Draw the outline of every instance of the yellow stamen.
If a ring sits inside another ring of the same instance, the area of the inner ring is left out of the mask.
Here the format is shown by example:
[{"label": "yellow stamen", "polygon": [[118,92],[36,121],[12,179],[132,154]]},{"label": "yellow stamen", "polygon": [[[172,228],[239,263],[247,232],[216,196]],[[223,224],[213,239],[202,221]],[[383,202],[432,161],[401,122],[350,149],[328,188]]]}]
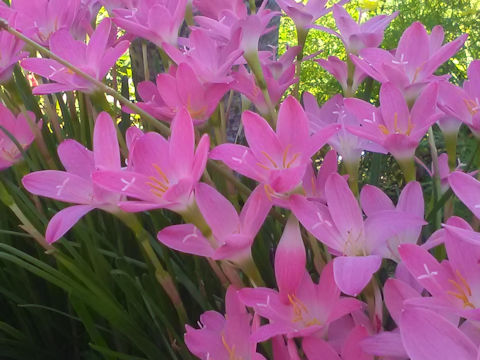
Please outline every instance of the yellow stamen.
[{"label": "yellow stamen", "polygon": [[286,168],[289,168],[295,161],[300,155],[300,153],[296,153],[288,163],[287,162]]},{"label": "yellow stamen", "polygon": [[169,184],[169,182],[168,178],[164,172],[162,170],[157,164],[153,164],[153,166],[157,172],[162,178],[165,182],[167,184]]},{"label": "yellow stamen", "polygon": [[378,125],[378,126],[381,132],[385,135],[389,135],[390,133],[390,132],[386,126],[382,124]]},{"label": "yellow stamen", "polygon": [[286,162],[288,154],[288,152],[291,146],[291,144],[289,144],[285,149],[283,153],[283,161],[282,163],[284,168],[288,167],[286,166]]},{"label": "yellow stamen", "polygon": [[272,164],[274,168],[278,168],[278,166],[271,156],[267,153],[265,151],[261,151],[261,152]]}]

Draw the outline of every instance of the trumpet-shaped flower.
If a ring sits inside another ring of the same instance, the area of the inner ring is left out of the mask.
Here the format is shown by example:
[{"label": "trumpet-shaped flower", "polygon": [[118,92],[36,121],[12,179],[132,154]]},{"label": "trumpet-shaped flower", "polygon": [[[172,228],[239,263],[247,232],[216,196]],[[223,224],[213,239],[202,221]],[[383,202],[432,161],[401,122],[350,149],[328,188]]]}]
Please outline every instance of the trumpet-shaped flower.
[{"label": "trumpet-shaped flower", "polygon": [[289,97],[280,105],[276,132],[274,132],[266,120],[254,113],[247,111],[243,113],[242,120],[245,130],[245,134],[250,147],[233,144],[223,144],[212,150],[210,157],[217,160],[221,160],[234,170],[261,183],[269,197],[282,198],[282,194],[293,190],[300,184],[304,176],[307,167],[311,162],[310,157],[319,150],[338,129],[337,125],[330,126],[318,132],[313,136],[309,136],[308,120],[303,109],[296,99]]},{"label": "trumpet-shaped flower", "polygon": [[253,308],[258,315],[268,319],[270,323],[260,327],[252,336],[255,341],[263,341],[277,335],[285,335],[290,338],[308,336],[321,330],[331,322],[345,315],[362,307],[362,303],[356,299],[340,297],[340,291],[335,283],[332,263],[327,264],[323,270],[318,284],[313,283],[311,277],[305,270],[305,249],[301,237],[298,223],[292,215],[287,223],[275,256],[275,274],[279,291],[267,288],[244,288],[239,291],[241,301],[248,306]]},{"label": "trumpet-shaped flower", "polygon": [[357,91],[358,87],[367,76],[365,72],[358,67],[355,67],[353,74],[353,80],[351,86],[348,85],[348,67],[347,63],[341,60],[335,56],[329,56],[328,59],[316,59],[315,61],[322,67],[337,79],[343,90],[345,96],[352,96]]},{"label": "trumpet-shaped flower", "polygon": [[[106,17],[97,27],[90,39],[88,45],[82,42],[74,40],[68,31],[64,29],[56,32],[50,38],[50,50],[57,55],[68,61],[88,74],[98,80],[102,80],[110,69],[121,55],[126,51],[129,45],[129,41],[121,41],[115,46],[111,47],[110,42],[112,27],[111,20]],[[33,89],[33,94],[46,94],[64,91],[78,90],[89,93],[97,90],[95,85],[54,60],[42,58],[29,58],[21,61],[21,66],[25,69],[38,74],[53,81],[52,83],[39,85]]]},{"label": "trumpet-shaped flower", "polygon": [[136,7],[127,9],[119,8],[113,10],[115,24],[126,30],[127,33],[144,38],[152,42],[161,47],[163,43],[168,43],[173,45],[177,45],[178,33],[183,22],[187,4],[187,0],[143,0],[136,3]]},{"label": "trumpet-shaped flower", "polygon": [[[377,187],[370,185],[365,185],[362,189],[360,196],[361,205],[364,212],[367,216],[373,216],[384,211],[391,211],[396,209],[400,214],[405,213],[409,213],[421,219],[424,217],[424,202],[421,184],[415,181],[408,183],[402,191],[399,197],[396,208],[387,195]],[[398,263],[401,261],[398,252],[398,245],[405,243],[416,243],[421,233],[422,225],[409,227],[402,232],[388,239],[378,247],[376,252],[383,257],[392,259]]]},{"label": "trumpet-shaped flower", "polygon": [[94,151],[90,151],[74,140],[64,140],[57,149],[59,158],[67,171],[47,170],[34,172],[27,175],[22,179],[23,186],[32,194],[48,197],[60,201],[79,204],[65,208],[57,213],[49,222],[46,232],[46,240],[50,243],[56,241],[66,233],[79,219],[92,210],[96,208],[111,212],[119,211],[116,205],[122,196],[118,194],[103,190],[92,182],[92,173],[96,170],[120,170],[120,157],[115,127],[111,118],[107,113],[103,112],[96,119],[94,134]]},{"label": "trumpet-shaped flower", "polygon": [[354,99],[345,99],[344,103],[347,110],[356,115],[361,122],[358,126],[348,126],[347,129],[354,134],[377,143],[387,150],[399,161],[413,158],[415,150],[421,139],[426,133],[428,129],[442,115],[436,111],[437,89],[437,84],[430,84],[420,95],[410,111],[401,92],[392,83],[384,83],[380,90],[380,110],[365,101]]},{"label": "trumpet-shaped flower", "polygon": [[203,235],[199,229],[192,224],[173,225],[165,228],[158,233],[157,237],[160,242],[169,247],[182,252],[219,259],[227,259],[239,263],[251,256],[250,249],[256,235],[263,223],[271,207],[271,202],[267,199],[263,190],[259,187],[252,192],[239,216],[231,203],[217,191],[207,184],[199,183],[195,190],[195,197],[197,205],[207,224],[211,230],[211,234],[208,239]]},{"label": "trumpet-shaped flower", "polygon": [[314,27],[332,34],[341,39],[346,49],[347,53],[357,54],[361,50],[365,48],[376,48],[382,43],[385,29],[398,14],[398,11],[390,15],[380,15],[372,18],[363,23],[360,23],[354,20],[351,16],[342,6],[335,4],[333,7],[333,16],[339,32],[323,27],[316,25]]},{"label": "trumpet-shaped flower", "polygon": [[[308,0],[306,4],[303,2],[298,2],[294,0],[277,0],[278,4],[281,8],[294,22],[297,28],[306,29],[310,26],[313,25],[316,20],[332,11],[333,7],[326,8],[328,0]],[[348,2],[350,0],[339,0],[336,4],[340,6]]]},{"label": "trumpet-shaped flower", "polygon": [[376,272],[380,267],[383,254],[381,250],[385,247],[385,241],[395,235],[401,233],[410,227],[416,228],[424,223],[423,218],[396,210],[386,210],[372,214],[364,222],[361,210],[355,197],[349,188],[345,179],[338,174],[331,174],[325,183],[325,194],[327,206],[317,202],[309,201],[300,195],[293,195],[290,199],[290,208],[306,228],[310,232],[319,240],[329,247],[331,253],[338,255],[333,261],[333,267],[336,283],[343,292],[349,295],[358,295],[371,279],[372,274]]},{"label": "trumpet-shaped flower", "polygon": [[59,30],[63,30],[67,32],[72,28],[80,6],[80,0],[12,0],[11,5],[12,10],[17,14],[14,21],[14,26],[20,30],[33,40],[44,46],[49,46],[49,41],[52,34]]},{"label": "trumpet-shaped flower", "polygon": [[231,73],[233,64],[240,59],[243,51],[239,49],[240,33],[239,31],[234,34],[229,42],[223,43],[212,37],[207,30],[200,28],[193,28],[188,39],[184,39],[187,43],[183,52],[176,47],[169,44],[164,44],[164,50],[177,65],[184,63],[188,64],[194,71],[202,83],[228,83],[232,81]]},{"label": "trumpet-shaped flower", "polygon": [[478,262],[480,258],[480,248],[477,243],[472,244],[472,240],[479,237],[464,220],[457,217],[453,217],[448,220],[444,234],[445,245],[449,259],[440,263],[429,253],[421,247],[411,244],[404,244],[399,247],[399,252],[404,264],[411,274],[432,296],[430,297],[416,298],[409,300],[409,304],[425,307],[464,317],[468,319],[480,320],[480,288]]},{"label": "trumpet-shaped flower", "polygon": [[192,68],[186,63],[181,63],[175,71],[170,71],[170,74],[165,73],[157,74],[156,85],[151,82],[146,81],[139,84],[139,92],[142,98],[145,102],[138,103],[139,106],[162,120],[170,121],[182,107],[186,108],[193,120],[195,125],[201,124],[207,121],[217,106],[220,100],[229,88],[229,85],[222,83],[201,83]]},{"label": "trumpet-shaped flower", "polygon": [[403,92],[409,101],[414,100],[425,85],[435,80],[434,71],[456,53],[466,40],[467,34],[462,35],[453,41],[442,46],[444,34],[442,26],[435,26],[429,36],[423,24],[415,22],[402,34],[394,55],[386,50],[375,48],[367,48],[360,51],[358,56],[351,56],[354,63],[370,76],[382,83],[390,82]]},{"label": "trumpet-shaped flower", "polygon": [[347,126],[359,126],[359,121],[355,115],[347,110],[344,105],[344,98],[340,95],[335,95],[330,99],[320,108],[315,97],[306,91],[303,96],[305,110],[310,122],[310,129],[313,133],[331,124],[337,124],[341,126],[341,130],[331,137],[328,142],[342,157],[344,161],[353,164],[359,162],[363,151],[367,151],[385,153],[386,151],[379,145],[371,141],[353,134],[347,130]]},{"label": "trumpet-shaped flower", "polygon": [[454,118],[466,124],[471,130],[477,138],[480,137],[480,60],[473,60],[470,64],[467,71],[468,79],[464,83],[462,88],[449,84],[442,87],[442,101],[439,105],[442,111]]},{"label": "trumpet-shaped flower", "polygon": [[209,138],[206,134],[201,138],[195,152],[195,139],[192,119],[186,109],[182,107],[172,122],[172,133],[168,141],[159,134],[154,132],[150,132],[139,136],[135,141],[128,158],[128,168],[123,170],[99,171],[92,175],[95,183],[104,189],[136,199],[122,202],[118,205],[124,210],[130,212],[144,211],[157,208],[166,208],[176,211],[185,211],[193,202],[193,189],[203,173],[206,163],[209,147]]},{"label": "trumpet-shaped flower", "polygon": [[[22,155],[21,150],[26,150],[34,140],[35,136],[26,117],[27,116],[33,121],[35,118],[34,114],[30,112],[23,114],[19,114],[16,118],[4,105],[0,104],[0,170],[8,168],[21,159]],[[21,149],[18,148],[16,143],[9,137],[12,136],[17,142]],[[38,122],[38,124],[33,126],[41,127],[42,122]]]},{"label": "trumpet-shaped flower", "polygon": [[308,166],[303,181],[303,189],[305,190],[305,194],[308,199],[323,202],[321,203],[326,203],[325,192],[325,188],[326,182],[329,176],[334,173],[337,173],[338,165],[338,161],[337,154],[334,150],[330,150],[325,156],[316,176],[312,166]]},{"label": "trumpet-shaped flower", "polygon": [[[276,61],[270,61],[267,59],[261,64],[268,92],[273,105],[277,105],[280,101],[285,92],[290,86],[299,80],[295,75],[295,67],[293,60],[300,49],[297,47],[291,47]],[[257,85],[254,74],[248,72],[244,66],[241,66],[237,72],[233,73],[234,82],[232,84],[232,88],[238,91],[247,97],[256,107],[261,114],[268,114],[269,110],[264,96],[259,86]]]},{"label": "trumpet-shaped flower", "polygon": [[208,311],[202,314],[198,323],[200,328],[196,329],[186,324],[185,343],[190,351],[196,356],[203,360],[225,359],[260,360],[265,359],[262,355],[256,352],[257,342],[251,339],[252,327],[255,327],[255,321],[252,325],[252,317],[246,310],[239,300],[236,290],[231,285],[227,290],[225,301],[225,316],[215,311]]}]

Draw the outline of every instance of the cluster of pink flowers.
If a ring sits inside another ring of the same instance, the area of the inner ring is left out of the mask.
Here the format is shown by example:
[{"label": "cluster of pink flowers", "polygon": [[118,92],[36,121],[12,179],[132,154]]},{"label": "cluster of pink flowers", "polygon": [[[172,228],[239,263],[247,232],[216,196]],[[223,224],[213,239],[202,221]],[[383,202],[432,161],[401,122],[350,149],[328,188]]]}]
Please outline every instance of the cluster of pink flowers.
[{"label": "cluster of pink flowers", "polygon": [[[422,186],[415,179],[415,151],[430,127],[438,123],[446,136],[456,138],[461,123],[465,123],[476,137],[480,137],[480,59],[472,62],[462,88],[448,82],[448,76],[434,76],[436,69],[454,55],[467,39],[465,35],[443,45],[444,33],[439,25],[429,32],[418,21],[405,30],[395,51],[380,49],[384,30],[397,14],[375,16],[362,24],[353,20],[339,2],[328,8],[325,0],[277,0],[283,12],[293,20],[299,32],[322,30],[341,38],[347,53],[347,63],[333,56],[315,60],[338,80],[343,90],[320,107],[312,93],[303,93],[303,104],[286,91],[299,80],[295,68],[300,65],[301,46],[291,47],[279,58],[274,51],[257,51],[260,36],[271,31],[270,19],[283,13],[267,10],[265,0],[256,12],[249,11],[242,0],[156,0],[104,1],[12,0],[11,7],[0,6],[0,14],[11,26],[97,80],[102,81],[135,37],[147,39],[162,49],[172,62],[166,72],[138,85],[139,107],[159,120],[170,124],[171,134],[168,139],[156,132],[144,132],[134,125],[125,133],[128,154],[122,163],[117,137],[116,120],[103,111],[95,120],[92,151],[70,138],[58,145],[58,156],[65,169],[36,171],[23,177],[23,185],[30,193],[73,204],[58,212],[49,222],[45,238],[50,244],[60,239],[86,214],[96,208],[113,213],[167,209],[181,215],[186,222],[159,229],[158,241],[175,250],[233,264],[247,275],[253,264],[252,246],[270,211],[283,209],[275,219],[285,224],[275,252],[274,266],[277,288],[230,285],[225,296],[225,315],[210,310],[202,315],[197,329],[186,324],[185,342],[191,352],[202,360],[264,359],[258,344],[270,339],[273,359],[345,360],[362,359],[478,359],[480,307],[480,235],[463,219],[453,216],[423,244],[418,243],[425,222]],[[18,60],[22,68],[50,81],[34,87],[34,95],[76,90],[90,95],[102,89],[54,59],[27,56],[16,37],[1,31],[0,81],[8,81]],[[380,188],[365,184],[360,191],[352,185],[365,151],[392,154],[405,173],[406,182],[396,205]],[[0,170],[14,165],[34,139],[35,128],[42,126],[32,113],[14,114],[0,105]],[[206,124],[228,91],[237,91],[252,103],[251,111],[244,111],[241,118],[247,144],[213,143]],[[257,184],[239,211],[204,172],[208,161],[216,161]],[[439,175],[445,192],[447,187],[480,219],[480,183],[472,175],[448,167],[446,155],[440,155]],[[307,272],[307,254],[303,238],[317,239],[312,246],[323,245],[325,259],[317,259],[318,282]],[[378,106],[355,97],[356,91],[367,76],[381,83]],[[382,284],[377,273],[384,262],[396,263],[395,274]],[[332,11],[338,31],[317,25],[315,20]],[[178,36],[187,12],[194,14],[187,39]],[[311,159],[327,144],[331,147],[320,167]],[[429,251],[444,245],[448,257],[440,263]],[[91,28],[100,6],[105,6],[110,16]],[[341,160],[350,174],[342,177],[336,168]],[[126,33],[118,38],[118,29]]]}]

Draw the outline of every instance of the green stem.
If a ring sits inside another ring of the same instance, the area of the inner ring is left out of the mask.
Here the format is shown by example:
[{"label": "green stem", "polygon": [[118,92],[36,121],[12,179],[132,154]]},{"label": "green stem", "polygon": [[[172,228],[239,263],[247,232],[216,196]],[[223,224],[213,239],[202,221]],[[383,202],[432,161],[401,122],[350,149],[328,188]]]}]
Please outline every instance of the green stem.
[{"label": "green stem", "polygon": [[405,181],[408,182],[417,180],[416,179],[416,172],[415,163],[413,158],[407,158],[405,159],[397,159],[397,161],[403,173]]},{"label": "green stem", "polygon": [[347,160],[344,164],[347,172],[349,176],[348,181],[350,188],[355,196],[358,197],[359,193],[359,182],[358,184],[359,176],[359,168],[360,164],[358,160],[358,162],[347,162]]},{"label": "green stem", "polygon": [[306,29],[296,26],[297,38],[297,45],[301,48],[296,58],[297,59],[296,64],[295,71],[295,75],[298,80],[293,90],[293,96],[299,100],[300,94],[299,90],[302,62],[304,54],[304,49],[308,33],[308,29]]},{"label": "green stem", "polygon": [[251,14],[255,14],[257,9],[256,8],[255,0],[249,0],[249,4],[250,12]]},{"label": "green stem", "polygon": [[155,276],[157,280],[167,294],[174,305],[180,320],[184,323],[188,318],[182,301],[173,280],[168,272],[164,269],[150,243],[150,235],[143,227],[135,215],[122,212],[114,214],[127,226],[134,232],[137,239],[142,247],[147,258],[155,269]]},{"label": "green stem", "polygon": [[238,264],[241,269],[249,279],[253,287],[260,287],[265,286],[264,280],[263,279],[252,257],[251,253],[250,253],[246,260],[243,261]]},{"label": "green stem", "polygon": [[[440,196],[441,192],[441,183],[439,169],[438,153],[437,148],[435,143],[434,134],[431,126],[428,131],[428,140],[432,159],[433,171],[433,198],[435,203]],[[440,228],[441,220],[441,213],[437,211],[434,221],[433,225],[435,230]]]},{"label": "green stem", "polygon": [[255,77],[257,84],[261,90],[269,112],[269,121],[273,129],[275,129],[276,125],[277,116],[275,108],[271,100],[266,83],[261,65],[258,54],[258,51],[251,51],[244,54],[244,58],[245,58]]},{"label": "green stem", "polygon": [[457,157],[456,153],[457,141],[458,132],[456,132],[452,133],[444,134],[445,144],[446,149],[448,157],[448,162],[450,171],[454,171],[457,165]]},{"label": "green stem", "polygon": [[347,62],[347,89],[345,89],[345,97],[354,97],[355,93],[353,89],[355,66],[351,59],[349,55],[347,55],[346,64]]}]

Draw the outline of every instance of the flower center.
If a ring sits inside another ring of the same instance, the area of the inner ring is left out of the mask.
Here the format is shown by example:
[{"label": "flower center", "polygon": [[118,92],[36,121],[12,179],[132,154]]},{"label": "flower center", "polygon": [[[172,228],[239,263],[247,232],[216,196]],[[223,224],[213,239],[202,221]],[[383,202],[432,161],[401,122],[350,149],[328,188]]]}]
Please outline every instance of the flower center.
[{"label": "flower center", "polygon": [[302,323],[306,327],[316,325],[321,325],[320,321],[316,317],[312,318],[308,309],[302,301],[294,294],[289,294],[288,299],[293,308],[293,316],[292,321],[295,323]]},{"label": "flower center", "polygon": [[[396,134],[403,134],[407,136],[409,136],[410,135],[412,131],[414,126],[413,124],[410,116],[408,116],[408,119],[407,128],[405,132],[400,129],[398,125],[398,113],[394,113],[394,122],[393,133]],[[386,135],[390,135],[392,132],[384,125],[382,124],[378,125],[378,126],[381,132]]]},{"label": "flower center", "polygon": [[162,170],[158,164],[152,164],[158,176],[149,176],[148,179],[151,180],[145,183],[151,188],[150,190],[152,194],[161,198],[169,188],[169,180],[165,173]]},{"label": "flower center", "polygon": [[447,295],[448,294],[463,301],[464,308],[469,307],[474,309],[475,305],[471,303],[469,299],[472,295],[471,289],[469,285],[465,279],[457,269],[456,271],[457,280],[449,279],[448,282],[452,284],[455,289],[454,291],[447,291]]}]

